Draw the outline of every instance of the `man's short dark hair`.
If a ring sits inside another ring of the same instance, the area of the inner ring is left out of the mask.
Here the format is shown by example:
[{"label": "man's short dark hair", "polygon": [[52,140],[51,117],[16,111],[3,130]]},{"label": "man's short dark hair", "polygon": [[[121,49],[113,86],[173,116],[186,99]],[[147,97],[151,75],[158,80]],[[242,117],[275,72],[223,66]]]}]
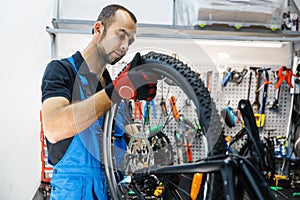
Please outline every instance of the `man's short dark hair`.
[{"label": "man's short dark hair", "polygon": [[135,24],[136,22],[137,24],[137,20],[134,14],[126,8],[120,5],[114,4],[110,5],[109,5],[103,8],[97,19],[97,21],[101,21],[105,29],[109,27],[114,21],[115,17],[115,14],[117,10],[122,10],[128,13]]}]

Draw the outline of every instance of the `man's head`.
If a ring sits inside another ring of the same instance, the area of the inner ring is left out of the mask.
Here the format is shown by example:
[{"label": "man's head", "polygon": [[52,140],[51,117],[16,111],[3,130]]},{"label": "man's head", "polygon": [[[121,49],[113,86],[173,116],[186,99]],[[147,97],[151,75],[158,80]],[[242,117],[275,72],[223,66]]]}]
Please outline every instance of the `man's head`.
[{"label": "man's head", "polygon": [[136,24],[137,20],[132,12],[122,6],[118,5],[110,5],[103,8],[97,19],[97,21],[94,26],[94,34],[96,39],[97,47],[98,45],[99,56],[104,59],[106,63],[114,64],[118,61],[125,55],[128,50],[129,46],[133,43],[135,37],[136,31]]},{"label": "man's head", "polygon": [[120,5],[114,4],[110,5],[109,5],[103,8],[97,19],[97,21],[101,21],[104,27],[104,35],[106,30],[112,23],[113,23],[115,19],[115,15],[118,10],[121,10],[129,14],[130,17],[134,23],[137,23],[137,20],[134,14],[126,8]]}]

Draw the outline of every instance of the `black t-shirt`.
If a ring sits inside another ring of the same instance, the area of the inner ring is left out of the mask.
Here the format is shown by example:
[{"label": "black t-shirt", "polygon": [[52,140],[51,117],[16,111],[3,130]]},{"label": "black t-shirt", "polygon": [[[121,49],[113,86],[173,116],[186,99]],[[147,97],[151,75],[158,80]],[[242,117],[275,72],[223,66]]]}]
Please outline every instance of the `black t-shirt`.
[{"label": "black t-shirt", "polygon": [[[43,76],[41,89],[42,91],[42,102],[49,98],[54,97],[63,97],[67,98],[71,102],[75,102],[80,100],[80,80],[75,71],[71,63],[66,60],[68,59],[63,59],[59,60],[54,60],[49,63],[46,68]],[[93,94],[102,89],[100,82],[97,78],[96,74],[90,72],[88,67],[86,63],[80,53],[81,52],[77,52],[71,57],[73,57],[76,67],[79,73],[84,76],[88,82],[89,90]],[[63,157],[70,144],[72,141],[73,137],[71,137],[60,141],[54,144],[50,143],[46,138],[49,162],[54,165]],[[109,84],[111,81],[111,79],[107,69],[102,76],[106,79],[106,83]]]}]

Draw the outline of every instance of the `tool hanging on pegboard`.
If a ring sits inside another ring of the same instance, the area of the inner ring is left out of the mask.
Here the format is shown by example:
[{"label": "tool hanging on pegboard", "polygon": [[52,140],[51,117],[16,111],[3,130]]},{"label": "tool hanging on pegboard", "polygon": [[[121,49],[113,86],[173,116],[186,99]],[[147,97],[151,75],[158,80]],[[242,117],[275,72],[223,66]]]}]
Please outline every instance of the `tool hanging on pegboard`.
[{"label": "tool hanging on pegboard", "polygon": [[142,120],[143,115],[142,110],[142,101],[134,101],[134,120]]},{"label": "tool hanging on pegboard", "polygon": [[248,87],[247,100],[251,101],[250,100],[250,94],[251,90],[252,78],[252,71],[250,71],[249,80]]},{"label": "tool hanging on pegboard", "polygon": [[[273,100],[269,100],[266,105],[267,108],[273,110],[277,110],[279,107],[279,101],[280,89],[281,87],[277,88],[277,89],[275,88],[276,93],[275,94],[275,98]],[[277,81],[277,83],[279,79],[278,75],[278,72],[279,71],[275,72]],[[273,72],[274,74],[274,71]]]},{"label": "tool hanging on pegboard", "polygon": [[236,126],[241,120],[240,121],[240,116],[238,114],[238,110],[233,108],[229,106],[230,102],[230,100],[227,105],[224,109],[221,110],[221,114],[227,126],[231,128]]},{"label": "tool hanging on pegboard", "polygon": [[260,105],[261,107],[259,99],[260,92],[259,94],[259,89],[261,85],[262,75],[262,71],[258,71],[259,68],[257,67],[250,67],[250,70],[254,70],[256,78],[256,83],[255,98],[254,102],[252,104],[252,109],[254,114],[258,114],[259,113]]},{"label": "tool hanging on pegboard", "polygon": [[[254,67],[250,67],[251,70],[255,70],[256,75],[257,79],[257,82],[255,94],[255,100],[252,105],[252,107],[256,121],[257,128],[258,127],[263,127],[265,122],[265,109],[267,97],[268,87],[268,85],[272,83],[269,81],[269,77],[268,70],[272,69],[271,68],[259,67],[261,68]],[[259,101],[259,97],[261,93],[261,101]]]},{"label": "tool hanging on pegboard", "polygon": [[261,106],[260,109],[259,114],[255,114],[256,121],[257,125],[257,127],[263,127],[265,122],[265,109],[267,97],[269,83],[270,84],[272,83],[269,81],[269,77],[268,70],[272,69],[270,68],[263,68],[265,67],[258,69],[261,70],[263,72],[263,76],[264,80],[263,84],[259,90],[262,90],[261,102]]},{"label": "tool hanging on pegboard", "polygon": [[213,91],[212,90],[213,81],[212,80],[213,71],[208,71],[206,75],[207,75],[206,78],[206,85],[209,92]]},{"label": "tool hanging on pegboard", "polygon": [[149,125],[150,121],[150,111],[152,107],[153,119],[156,119],[156,107],[153,99],[150,101],[146,101],[145,105],[144,106],[144,125]]},{"label": "tool hanging on pegboard", "polygon": [[278,109],[279,107],[279,97],[281,88],[283,83],[286,82],[287,84],[290,88],[294,88],[293,84],[292,83],[292,76],[297,77],[298,77],[297,74],[293,74],[292,69],[287,68],[286,66],[281,66],[279,70],[278,69],[276,73],[277,81],[275,87],[276,92],[276,96],[274,100],[272,101],[267,102],[267,107],[270,109]]},{"label": "tool hanging on pegboard", "polygon": [[[168,116],[168,113],[165,100],[164,99],[164,92],[163,94],[164,89],[163,87],[164,87],[163,83],[165,82],[162,82],[162,93],[160,104],[161,110],[163,114],[164,117]],[[167,93],[166,98],[168,98],[168,93],[169,95],[170,88],[168,88],[168,92]]]},{"label": "tool hanging on pegboard", "polygon": [[288,84],[290,88],[293,88],[294,87],[291,81],[292,76],[299,77],[295,74],[293,74],[292,69],[288,68],[284,66],[283,66],[278,70],[277,74],[278,78],[278,82],[276,84],[275,88],[277,89],[281,86],[284,81]]},{"label": "tool hanging on pegboard", "polygon": [[235,82],[236,84],[240,84],[242,81],[244,76],[247,74],[248,71],[249,70],[244,67],[241,71],[237,71],[236,69],[228,68],[228,70],[226,74],[225,74],[221,83],[222,86],[225,87],[226,87],[229,81],[231,82]]},{"label": "tool hanging on pegboard", "polygon": [[173,95],[170,99],[170,103],[173,114],[174,117],[176,121],[180,121],[180,117],[177,106],[176,105],[176,97],[174,96]]}]

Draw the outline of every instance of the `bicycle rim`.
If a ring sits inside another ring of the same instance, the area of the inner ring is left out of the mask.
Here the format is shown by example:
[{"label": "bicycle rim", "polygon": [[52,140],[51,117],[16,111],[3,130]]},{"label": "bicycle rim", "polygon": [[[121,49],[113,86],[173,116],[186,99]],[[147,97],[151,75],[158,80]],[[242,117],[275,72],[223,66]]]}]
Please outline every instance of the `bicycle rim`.
[{"label": "bicycle rim", "polygon": [[[211,99],[208,91],[199,77],[190,67],[178,60],[168,55],[152,52],[142,56],[146,64],[135,70],[151,71],[162,75],[164,78],[158,81],[157,88],[157,94],[154,100],[156,107],[156,117],[154,117],[154,109],[149,110],[148,116],[144,115],[148,108],[151,108],[150,102],[142,102],[143,108],[142,119],[133,114],[128,106],[130,102],[125,100],[120,104],[112,107],[105,120],[102,147],[103,162],[110,194],[113,199],[157,199],[162,196],[165,195],[168,187],[176,187],[177,190],[169,190],[170,196],[188,197],[192,178],[191,175],[180,175],[178,181],[176,176],[167,177],[150,177],[146,180],[132,180],[131,174],[137,169],[159,166],[167,166],[200,161],[210,155],[224,154],[225,150],[225,142],[223,134],[221,122],[214,103]],[[220,186],[220,176],[209,175],[203,180],[208,184],[203,184],[200,194],[209,198],[219,197],[222,192],[222,186]],[[115,137],[113,131],[117,124],[126,131],[128,140],[124,142],[124,137]],[[173,108],[174,102],[181,118],[177,119]],[[163,102],[166,104],[167,111],[165,114],[159,105]],[[164,187],[162,194],[155,195],[154,192],[159,192],[160,186]],[[122,116],[122,121],[118,116],[124,112],[128,114]],[[213,185],[209,189],[208,182]],[[120,146],[120,140],[124,143]],[[219,189],[213,187],[218,185]],[[175,191],[178,194],[171,194]]]}]

